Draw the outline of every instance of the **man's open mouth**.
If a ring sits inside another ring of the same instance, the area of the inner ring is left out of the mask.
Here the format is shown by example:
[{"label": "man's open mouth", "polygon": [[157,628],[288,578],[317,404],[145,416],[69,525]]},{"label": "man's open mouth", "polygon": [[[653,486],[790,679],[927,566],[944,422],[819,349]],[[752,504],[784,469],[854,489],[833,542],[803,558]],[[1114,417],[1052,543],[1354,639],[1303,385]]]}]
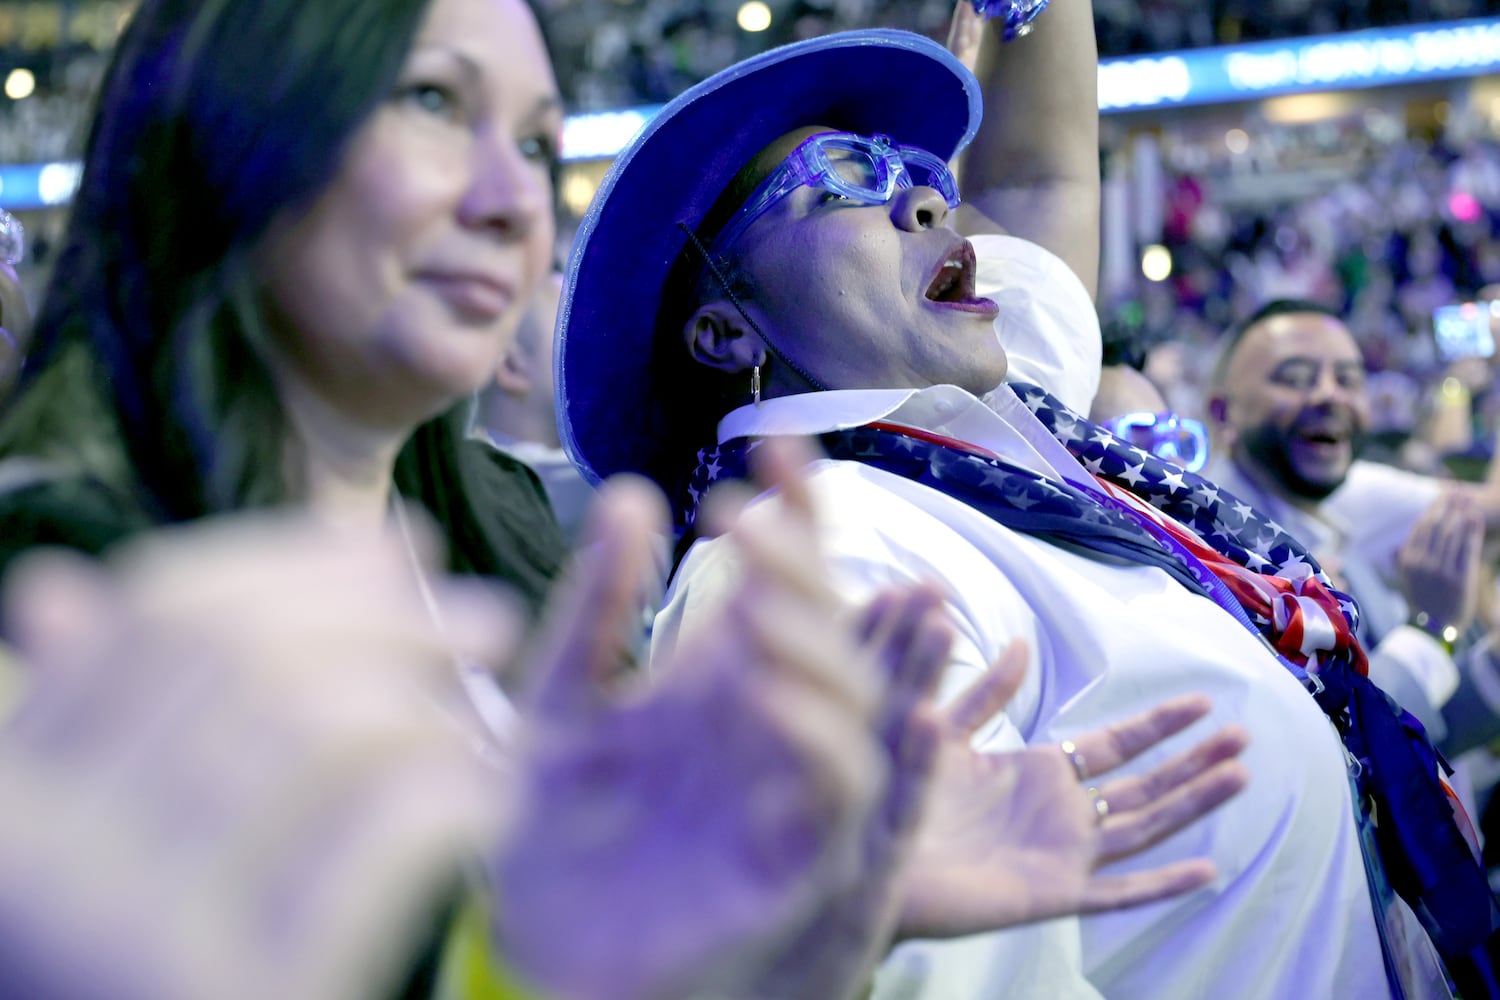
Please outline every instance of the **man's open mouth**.
[{"label": "man's open mouth", "polygon": [[1296,428],[1292,435],[1293,440],[1312,450],[1316,454],[1333,451],[1349,444],[1352,438],[1352,432],[1348,427],[1341,424],[1326,424]]}]

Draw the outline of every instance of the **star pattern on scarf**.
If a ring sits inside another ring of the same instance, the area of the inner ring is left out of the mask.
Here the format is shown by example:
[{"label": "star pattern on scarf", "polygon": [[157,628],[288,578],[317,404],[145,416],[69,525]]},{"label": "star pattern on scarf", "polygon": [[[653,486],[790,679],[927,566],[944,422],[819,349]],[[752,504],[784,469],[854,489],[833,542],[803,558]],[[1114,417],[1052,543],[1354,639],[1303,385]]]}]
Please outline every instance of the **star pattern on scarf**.
[{"label": "star pattern on scarf", "polygon": [[[1282,527],[1215,483],[1133,446],[1071,411],[1040,387],[1012,382],[1009,388],[1076,459],[1095,477],[1131,492],[1192,531],[1223,555],[1256,573],[1286,577],[1312,575],[1331,590],[1333,585],[1311,554]],[[1085,524],[1120,533],[1142,534],[1118,511],[1003,460],[950,450],[870,425],[826,433],[819,439],[831,458],[860,461],[912,479],[942,479],[946,488],[972,501],[983,493],[1028,517],[1073,518]],[[691,528],[699,505],[713,483],[747,477],[747,456],[762,440],[741,438],[698,452],[698,465],[687,487],[688,502],[679,526]],[[1340,604],[1352,628],[1358,628],[1358,609],[1351,600]],[[1173,574],[1192,582],[1199,574],[1194,567],[1174,564]],[[1148,536],[1140,544],[1161,550],[1169,547]]]},{"label": "star pattern on scarf", "polygon": [[[1377,689],[1363,673],[1363,652],[1352,636],[1360,615],[1353,601],[1335,590],[1314,558],[1278,524],[1214,483],[1132,446],[1070,411],[1039,387],[1014,383],[1009,387],[1070,453],[1100,480],[1145,500],[1177,523],[1160,531],[1176,540],[1170,544],[1119,508],[1124,502],[1101,491],[1053,482],[952,439],[931,440],[873,425],[826,434],[820,439],[831,458],[858,461],[933,487],[968,504],[1016,531],[1030,532],[1062,545],[1109,554],[1163,569],[1191,589],[1238,610],[1245,624],[1305,687],[1334,724],[1351,759],[1361,763],[1356,807],[1372,815],[1378,807],[1383,828],[1395,831],[1367,861],[1403,877],[1403,897],[1417,911],[1434,943],[1464,942],[1449,949],[1458,959],[1469,961],[1468,940],[1484,940],[1500,920],[1483,868],[1478,867],[1451,805],[1456,799],[1439,778],[1440,759],[1417,721]],[[1302,658],[1320,657],[1319,671],[1311,674],[1289,660],[1264,603],[1224,594],[1229,581],[1257,590],[1268,585],[1286,598],[1290,587],[1299,604],[1308,591],[1327,613],[1345,619],[1351,640],[1330,654],[1307,632],[1282,636],[1301,645]],[[739,439],[699,453],[698,467],[685,490],[687,527],[710,483],[745,477],[747,457],[762,441]],[[1214,551],[1212,572],[1198,556],[1183,557],[1177,526],[1187,527]],[[1244,571],[1282,578],[1272,582],[1248,578]],[[1244,569],[1223,568],[1225,559]]]},{"label": "star pattern on scarf", "polygon": [[[1081,464],[1096,476],[1132,492],[1177,521],[1189,527],[1225,556],[1259,573],[1284,576],[1305,570],[1330,589],[1333,585],[1311,554],[1277,523],[1260,515],[1254,508],[1211,481],[1135,447],[1073,413],[1043,389],[1026,383],[1009,383],[1010,389]],[[1340,602],[1352,627],[1357,627],[1358,611],[1352,600]],[[1064,425],[1073,433],[1064,436],[1057,430]]]}]

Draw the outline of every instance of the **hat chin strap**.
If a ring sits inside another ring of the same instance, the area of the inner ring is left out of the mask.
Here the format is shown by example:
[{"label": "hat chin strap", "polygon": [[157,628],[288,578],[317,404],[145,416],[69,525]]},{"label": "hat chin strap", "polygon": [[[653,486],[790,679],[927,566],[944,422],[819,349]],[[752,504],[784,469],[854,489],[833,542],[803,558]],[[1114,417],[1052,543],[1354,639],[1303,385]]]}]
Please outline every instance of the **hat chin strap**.
[{"label": "hat chin strap", "polygon": [[773,344],[745,313],[743,309],[740,309],[741,314],[756,330],[762,341],[773,356],[781,363],[797,375],[815,391],[829,391],[829,387],[791,359]]},{"label": "hat chin strap", "polygon": [[717,262],[704,246],[696,234],[685,223],[677,222],[678,226],[687,236],[702,258],[726,296],[745,321],[758,336],[774,358],[798,376],[815,391],[830,391],[828,386],[794,361],[775,345],[748,313],[731,287]]}]

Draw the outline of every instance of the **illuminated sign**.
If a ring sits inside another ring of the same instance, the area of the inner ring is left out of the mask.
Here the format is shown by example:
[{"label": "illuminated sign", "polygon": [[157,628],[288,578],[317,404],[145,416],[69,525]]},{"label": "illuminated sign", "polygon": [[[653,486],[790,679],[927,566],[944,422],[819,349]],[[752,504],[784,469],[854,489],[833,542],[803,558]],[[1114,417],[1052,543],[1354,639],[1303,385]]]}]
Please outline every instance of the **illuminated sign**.
[{"label": "illuminated sign", "polygon": [[81,173],[81,165],[69,162],[55,162],[46,164],[0,165],[0,206],[12,210],[29,210],[68,204],[77,189]]},{"label": "illuminated sign", "polygon": [[[1500,72],[1500,18],[1439,23],[1155,54],[1150,56],[1100,60],[1098,88],[1101,113],[1252,100],[1300,92],[1353,89]],[[563,155],[567,160],[608,158],[618,152],[660,107],[650,106],[619,112],[570,116],[564,130]]]},{"label": "illuminated sign", "polygon": [[562,158],[568,161],[600,159],[610,158],[620,151],[664,105],[650,105],[618,111],[573,115],[565,119],[561,146]]},{"label": "illuminated sign", "polygon": [[1257,99],[1261,97],[1311,91],[1356,89],[1417,81],[1471,76],[1500,71],[1500,18],[1413,26],[1179,52],[1148,57],[1101,60],[1099,72],[1100,109],[1105,112]]}]

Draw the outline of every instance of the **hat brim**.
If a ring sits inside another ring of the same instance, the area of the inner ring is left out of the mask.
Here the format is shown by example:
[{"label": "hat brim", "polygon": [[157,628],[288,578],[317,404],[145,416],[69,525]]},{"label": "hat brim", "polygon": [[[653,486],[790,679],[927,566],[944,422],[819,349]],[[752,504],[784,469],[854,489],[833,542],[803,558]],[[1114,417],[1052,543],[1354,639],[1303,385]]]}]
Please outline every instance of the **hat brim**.
[{"label": "hat brim", "polygon": [[977,130],[982,111],[981,93],[973,75],[941,45],[920,35],[895,30],[867,30],[829,35],[775,49],[724,70],[671,101],[613,162],[577,234],[559,310],[555,352],[556,402],[561,440],[570,458],[593,483],[621,471],[651,475],[664,464],[665,418],[653,372],[653,340],[664,284],[687,239],[677,223],[696,229],[721,192],[748,161],[773,140],[796,128],[817,124],[864,134],[881,133],[949,159],[966,146]]}]

